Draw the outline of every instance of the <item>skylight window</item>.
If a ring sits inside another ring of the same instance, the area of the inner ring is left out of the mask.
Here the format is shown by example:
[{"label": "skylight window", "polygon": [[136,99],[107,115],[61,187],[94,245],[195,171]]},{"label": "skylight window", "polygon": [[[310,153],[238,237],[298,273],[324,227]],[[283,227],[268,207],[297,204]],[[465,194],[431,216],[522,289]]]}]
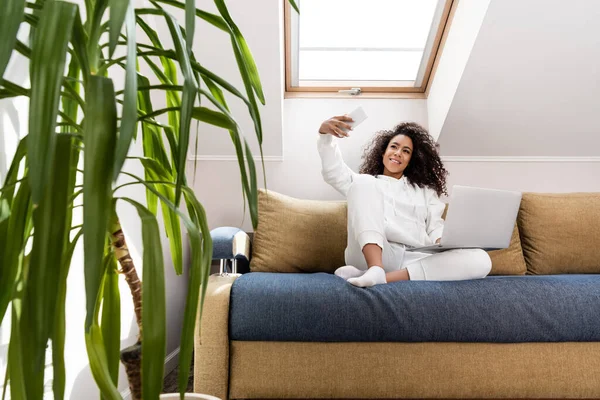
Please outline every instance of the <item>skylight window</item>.
[{"label": "skylight window", "polygon": [[424,92],[428,83],[435,58],[439,51],[441,39],[454,0],[299,0],[300,16],[286,3],[286,88],[288,92],[299,91],[335,91],[359,88],[365,92]]}]

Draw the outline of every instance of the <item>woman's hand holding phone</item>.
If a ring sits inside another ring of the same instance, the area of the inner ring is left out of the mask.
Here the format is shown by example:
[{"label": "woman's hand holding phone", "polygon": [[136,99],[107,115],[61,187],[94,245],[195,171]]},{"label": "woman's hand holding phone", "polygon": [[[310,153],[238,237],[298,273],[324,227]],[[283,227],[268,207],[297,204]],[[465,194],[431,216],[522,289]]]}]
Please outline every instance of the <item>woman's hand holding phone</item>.
[{"label": "woman's hand holding phone", "polygon": [[348,131],[352,130],[352,125],[348,124],[353,122],[352,118],[346,115],[340,116],[335,116],[327,120],[322,123],[319,129],[319,133],[324,134],[330,134],[336,137],[341,138],[348,137],[349,135]]}]

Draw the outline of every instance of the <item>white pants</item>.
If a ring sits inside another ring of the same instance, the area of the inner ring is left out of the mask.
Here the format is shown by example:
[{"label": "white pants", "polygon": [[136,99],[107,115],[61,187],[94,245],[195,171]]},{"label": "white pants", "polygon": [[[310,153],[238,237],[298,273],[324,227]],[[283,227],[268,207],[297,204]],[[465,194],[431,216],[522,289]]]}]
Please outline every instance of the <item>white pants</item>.
[{"label": "white pants", "polygon": [[384,271],[389,272],[402,269],[407,269],[411,280],[462,280],[483,278],[488,275],[491,269],[491,261],[489,255],[482,249],[457,249],[435,254],[405,251],[405,246],[399,243],[388,242],[385,233],[384,194],[374,179],[356,179],[352,184],[347,194],[348,210],[348,242],[345,254],[346,263],[360,269],[367,270],[367,265],[362,250],[365,234],[383,241],[383,249],[382,254]]}]

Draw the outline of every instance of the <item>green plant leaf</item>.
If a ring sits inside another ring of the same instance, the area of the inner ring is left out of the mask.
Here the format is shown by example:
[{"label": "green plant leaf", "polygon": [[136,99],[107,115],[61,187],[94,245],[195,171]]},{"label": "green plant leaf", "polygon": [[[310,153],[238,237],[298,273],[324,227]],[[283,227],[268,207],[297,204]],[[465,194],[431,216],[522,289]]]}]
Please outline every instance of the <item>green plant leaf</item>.
[{"label": "green plant leaf", "polygon": [[[172,210],[163,202],[161,202],[163,219],[166,233],[168,238],[175,272],[180,276],[183,272],[183,252],[181,232],[180,221],[176,213]],[[138,158],[144,167],[147,177],[154,181],[164,181],[173,182],[173,176],[157,161],[149,158]],[[173,203],[175,202],[175,197],[172,189],[163,185],[157,185],[157,189],[159,193]]]},{"label": "green plant leaf", "polygon": [[42,378],[47,341],[54,333],[58,299],[61,284],[60,280],[63,261],[63,253],[70,226],[70,215],[66,212],[70,208],[69,199],[74,189],[70,184],[68,177],[72,166],[71,161],[73,137],[61,134],[57,138],[56,153],[53,158],[53,163],[48,184],[41,202],[33,212],[34,234],[23,306],[23,314],[31,330],[28,334],[29,339],[23,342],[32,356],[25,359],[24,370],[27,376],[37,376],[37,372],[41,370]]},{"label": "green plant leaf", "polygon": [[258,108],[254,95],[250,78],[248,73],[246,70],[242,56],[240,51],[238,48],[232,36],[231,42],[234,53],[241,75],[249,102],[250,102],[249,111],[250,114],[254,123],[255,131],[258,141],[260,147],[262,143],[262,125]]},{"label": "green plant leaf", "polygon": [[[10,216],[4,227],[6,229],[3,235],[4,237],[1,246],[3,246],[3,251],[0,259],[2,262],[0,270],[0,321],[2,321],[9,303],[13,296],[18,275],[19,257],[21,257],[25,246],[25,241],[29,234],[27,230],[28,220],[31,215],[30,188],[26,179],[20,185],[10,211]],[[3,200],[8,203],[6,199]]]},{"label": "green plant leaf", "polygon": [[236,124],[228,117],[222,113],[209,109],[205,107],[195,107],[192,114],[193,118],[215,126],[216,126],[230,130],[232,129],[236,129]]},{"label": "green plant leaf", "polygon": [[[55,145],[55,129],[59,103],[60,91],[65,64],[67,47],[69,42],[78,8],[75,4],[59,1],[46,2],[42,14],[40,24],[36,30],[30,66],[31,72],[31,93],[29,115],[29,134],[30,138],[28,163],[30,170],[30,182],[34,204],[38,204],[43,195],[45,186],[49,179]],[[42,39],[52,37],[51,44]]]},{"label": "green plant leaf", "polygon": [[178,150],[178,158],[177,185],[175,195],[175,204],[178,205],[181,194],[181,189],[185,179],[185,167],[189,142],[189,134],[193,108],[198,89],[198,85],[193,74],[189,57],[186,48],[182,33],[174,17],[165,12],[165,18],[171,34],[184,78],[182,102],[181,109],[181,118],[179,131]]},{"label": "green plant leaf", "polygon": [[[102,21],[106,9],[108,5],[108,0],[93,0],[93,14],[87,14],[87,22],[85,23],[89,25],[88,33],[89,31],[88,49],[88,58],[90,65],[90,72],[95,75],[99,66],[99,61],[102,57],[102,53],[99,46],[100,38],[103,32],[102,27]],[[86,11],[90,12],[86,3]]]},{"label": "green plant leaf", "polygon": [[[213,245],[204,209],[190,188],[184,188],[184,194],[188,211],[195,221],[200,232],[201,238],[190,235],[192,251],[192,263],[189,280],[180,346],[179,370],[178,383],[179,391],[182,395],[186,390],[193,351],[195,328],[196,321],[201,319],[201,315],[204,302],[211,262]],[[200,301],[200,309],[197,308]]]},{"label": "green plant leaf", "polygon": [[[136,60],[136,41],[135,30],[136,30],[134,13],[131,6],[127,12],[126,20],[127,32],[128,36],[127,43],[127,58],[125,84],[124,101],[119,137],[117,145],[113,175],[113,181],[116,181],[118,177],[128,152],[131,141],[137,129],[137,87]],[[122,0],[109,0],[114,3]]]},{"label": "green plant leaf", "polygon": [[[166,57],[161,56],[160,60],[164,70],[164,74],[146,55],[143,58],[163,84],[177,85],[177,70],[173,61]],[[155,48],[162,50],[163,48],[157,33],[144,22],[142,18],[137,17],[136,21],[150,39]],[[166,90],[167,107],[175,107],[179,108],[181,104],[178,91],[172,90]],[[179,119],[179,111],[170,111],[168,114],[169,125],[173,128],[175,132],[179,132],[180,128]],[[176,171],[179,171],[178,161],[176,157],[173,161]],[[156,10],[166,18],[167,14],[162,10]],[[175,152],[179,151],[176,145],[171,151]]]},{"label": "green plant leaf", "polygon": [[243,69],[238,60],[238,66],[246,72],[250,80],[252,86],[262,104],[265,104],[264,94],[263,93],[257,66],[243,35],[231,17],[224,0],[214,0],[215,3],[222,17],[224,18],[231,30],[232,38],[235,42],[234,48],[237,48],[243,60]]},{"label": "green plant leaf", "polygon": [[195,0],[186,0],[185,7],[185,19],[186,39],[187,49],[188,53],[192,54],[192,48],[195,32]]},{"label": "green plant leaf", "polygon": [[115,385],[113,384],[108,367],[108,362],[101,329],[95,320],[90,327],[86,328],[85,339],[88,356],[90,363],[90,367],[93,376],[100,389],[101,393],[106,399],[115,400],[123,400]]},{"label": "green plant leaf", "polygon": [[[202,19],[214,26],[224,31],[228,32],[228,27],[226,22],[223,18],[218,15],[212,14],[202,10],[196,8],[195,14]],[[156,0],[157,3],[165,4],[173,6],[181,9],[185,9],[187,5],[182,2],[174,0]],[[148,11],[152,11],[157,14],[161,15],[160,10],[150,9],[140,9],[141,12]]]},{"label": "green plant leaf", "polygon": [[[74,99],[68,96],[62,96],[62,114],[72,121],[77,121],[78,113],[78,106],[81,106],[83,112],[85,105],[79,94],[80,88],[80,84],[77,80],[80,74],[79,61],[74,57],[69,64],[68,77],[74,79],[71,81],[67,80],[63,80],[63,87],[73,95]],[[68,133],[67,127],[63,127],[62,132],[64,133]]]},{"label": "green plant leaf", "polygon": [[130,0],[108,0],[108,4],[110,9],[109,28],[109,57],[112,57],[117,45],[118,39],[130,4]]},{"label": "green plant leaf", "polygon": [[164,363],[166,352],[166,307],[163,256],[158,224],[154,215],[145,207],[139,203],[129,198],[121,198],[136,207],[142,223],[143,262],[142,321],[143,340],[142,345],[142,393],[144,399],[153,400],[158,398],[163,386]]},{"label": "green plant leaf", "polygon": [[300,12],[299,8],[294,0],[289,0],[289,2],[294,9],[299,15],[300,13]]},{"label": "green plant leaf", "polygon": [[73,36],[72,41],[73,49],[73,53],[79,62],[79,65],[83,73],[83,80],[86,84],[88,78],[91,74],[87,51],[86,46],[88,39],[82,23],[80,14],[81,13],[77,12],[77,16],[73,28]]},{"label": "green plant leaf", "polygon": [[103,289],[103,299],[102,306],[101,327],[106,353],[107,365],[113,384],[118,387],[119,366],[120,356],[120,334],[121,328],[120,297],[118,277],[116,260],[114,254],[109,252],[105,258],[105,273]]},{"label": "green plant leaf", "polygon": [[[27,152],[27,136],[20,140],[5,178],[1,193],[0,194],[0,199],[11,207],[13,200],[14,193],[18,180],[19,172],[19,168]],[[6,243],[7,232],[8,226],[6,221],[6,224],[0,224],[0,249],[3,243]],[[0,278],[5,268],[3,262],[3,257],[0,256]],[[5,309],[0,307],[0,321],[2,321],[2,317],[4,314]],[[4,280],[0,280],[0,289],[1,287],[1,283]],[[29,184],[26,181],[25,184]]]},{"label": "green plant leaf", "polygon": [[[185,389],[191,361],[191,352],[193,348],[193,339],[199,300],[203,305],[205,289],[200,293],[200,285],[205,282],[210,272],[210,266],[212,255],[212,242],[204,211],[201,205],[196,199],[192,190],[186,187],[182,188],[190,217],[193,221],[179,210],[175,205],[166,198],[151,184],[132,174],[124,172],[124,174],[133,178],[138,181],[122,185],[142,184],[152,191],[172,210],[177,213],[183,222],[190,237],[191,255],[191,265],[190,278],[184,314],[184,326],[182,330],[182,337],[180,355],[180,368],[179,383],[180,391]],[[176,184],[168,183],[162,185],[173,187]]]},{"label": "green plant leaf", "polygon": [[24,14],[26,1],[24,0],[4,0],[2,6],[3,10],[0,14],[0,38],[3,38],[0,41],[0,78],[3,77],[6,68],[12,53],[17,37],[18,30]]},{"label": "green plant leaf", "polygon": [[52,352],[53,382],[54,399],[63,399],[65,390],[66,375],[64,358],[65,336],[65,309],[67,285],[66,284],[73,253],[76,245],[83,232],[81,228],[71,242],[66,242],[64,255],[61,264],[60,279],[60,283],[57,300],[57,307],[52,343],[53,348]]},{"label": "green plant leaf", "polygon": [[251,151],[247,141],[244,141],[245,149],[245,154],[248,165],[248,169],[250,177],[250,190],[248,194],[248,202],[250,210],[251,217],[254,229],[256,229],[258,222],[258,190],[257,183],[256,170],[252,152]]},{"label": "green plant leaf", "polygon": [[21,329],[22,308],[23,286],[23,281],[21,277],[16,285],[17,289],[12,304],[11,337],[8,350],[8,361],[7,372],[10,376],[11,399],[27,399],[26,386],[28,382],[25,376],[23,368],[23,349]]},{"label": "green plant leaf", "polygon": [[114,87],[110,79],[92,75],[86,88],[86,100],[87,106],[86,113],[84,146],[87,151],[84,158],[84,183],[83,187],[84,205],[83,211],[84,225],[84,252],[86,295],[86,332],[91,328],[94,308],[103,274],[103,258],[106,236],[111,210],[111,202],[112,194],[111,185],[114,162],[114,149],[116,142],[116,109],[114,99]]}]

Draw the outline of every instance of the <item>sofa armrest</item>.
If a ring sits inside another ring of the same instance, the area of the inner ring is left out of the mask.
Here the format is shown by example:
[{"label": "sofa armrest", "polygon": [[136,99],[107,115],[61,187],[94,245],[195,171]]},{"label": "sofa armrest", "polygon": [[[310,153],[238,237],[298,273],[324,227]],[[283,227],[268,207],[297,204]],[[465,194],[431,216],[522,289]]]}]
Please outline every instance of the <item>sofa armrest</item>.
[{"label": "sofa armrest", "polygon": [[[226,272],[226,266],[229,260],[231,260],[233,274],[240,272],[249,271],[249,264],[251,256],[251,243],[249,235],[241,229],[234,227],[220,227],[212,230],[211,235],[213,242],[213,251],[212,260],[221,260],[221,265],[220,274]],[[241,270],[238,272],[238,262]]]},{"label": "sofa armrest", "polygon": [[224,275],[214,274],[209,277],[201,321],[197,325],[194,342],[194,392],[208,394],[224,399],[228,399],[229,379],[229,337],[228,333],[230,293],[232,284],[239,275]]}]

